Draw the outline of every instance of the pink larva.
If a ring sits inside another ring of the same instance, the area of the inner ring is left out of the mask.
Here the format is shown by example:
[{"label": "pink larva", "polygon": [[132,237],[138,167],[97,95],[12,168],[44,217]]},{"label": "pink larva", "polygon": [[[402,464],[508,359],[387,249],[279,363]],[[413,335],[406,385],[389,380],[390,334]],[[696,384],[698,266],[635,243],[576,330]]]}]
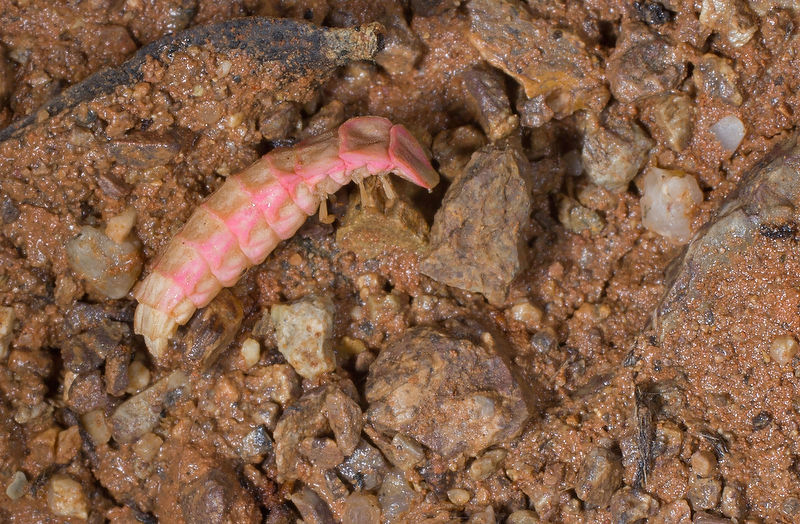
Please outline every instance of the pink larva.
[{"label": "pink larva", "polygon": [[335,192],[350,180],[359,181],[367,176],[394,173],[428,190],[438,183],[438,175],[432,167],[419,144],[402,125],[394,125],[385,118],[368,116],[350,119],[340,126],[337,132],[331,132],[301,143],[290,149],[272,151],[243,171],[231,177],[210,198],[200,205],[163,253],[151,272],[135,290],[135,298],[139,301],[134,318],[134,331],[143,336],[150,352],[157,358],[161,356],[178,326],[187,322],[196,309],[206,306],[222,288],[234,285],[246,268],[262,262],[281,240],[290,238],[310,215],[314,214],[325,197]]}]

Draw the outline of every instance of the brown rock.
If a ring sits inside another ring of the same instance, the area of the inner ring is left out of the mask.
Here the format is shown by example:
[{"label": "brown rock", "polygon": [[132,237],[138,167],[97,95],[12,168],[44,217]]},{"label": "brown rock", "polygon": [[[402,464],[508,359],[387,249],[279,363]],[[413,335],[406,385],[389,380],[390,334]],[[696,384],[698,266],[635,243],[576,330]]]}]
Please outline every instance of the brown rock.
[{"label": "brown rock", "polygon": [[610,118],[604,123],[590,117],[587,121],[582,151],[582,159],[586,173],[593,182],[611,191],[619,192],[625,190],[647,160],[649,151],[653,143],[641,127],[631,121],[621,118]]},{"label": "brown rock", "polygon": [[105,385],[101,374],[97,371],[80,375],[75,378],[70,386],[67,401],[70,408],[79,414],[83,414],[92,410],[105,407],[107,399],[105,391]]},{"label": "brown rock", "polygon": [[633,524],[656,514],[658,510],[659,506],[658,502],[646,493],[635,490],[630,487],[626,486],[616,491],[611,499],[611,504],[610,511],[614,522],[621,524]]},{"label": "brown rock", "polygon": [[233,340],[242,322],[243,312],[241,303],[230,291],[223,289],[208,306],[198,311],[190,320],[185,334],[177,344],[182,354],[184,363],[189,367],[199,367],[207,369],[215,363],[217,359]]},{"label": "brown rock", "polygon": [[616,99],[628,103],[653,95],[662,93],[677,87],[686,75],[686,59],[681,51],[666,39],[650,30],[645,24],[629,23],[623,26],[616,46],[609,59],[607,70],[611,91]]},{"label": "brown rock", "polygon": [[524,227],[528,223],[531,206],[530,188],[532,175],[529,164],[519,149],[513,146],[487,146],[473,156],[464,173],[448,189],[441,207],[436,214],[431,234],[431,251],[420,265],[421,272],[447,285],[481,293],[493,304],[502,304],[505,300],[509,284],[523,267],[526,248]]},{"label": "brown rock", "polygon": [[578,473],[575,490],[577,496],[586,503],[602,508],[607,507],[613,494],[621,484],[623,471],[620,456],[607,449],[598,447],[593,449],[586,458]]},{"label": "brown rock", "polygon": [[491,141],[497,141],[511,134],[518,126],[518,117],[511,112],[510,104],[505,90],[504,79],[496,70],[487,71],[475,68],[463,74],[463,79],[468,97],[469,107],[473,115],[477,119],[484,131]]},{"label": "brown rock", "polygon": [[743,98],[738,88],[738,77],[729,60],[709,53],[703,56],[698,62],[693,76],[698,90],[710,97],[717,99],[731,105],[738,106],[742,104]]},{"label": "brown rock", "polygon": [[357,403],[340,389],[336,389],[327,395],[325,401],[325,412],[339,448],[344,455],[350,455],[355,450],[359,443],[363,421],[361,410]]},{"label": "brown rock", "polygon": [[[284,410],[283,414],[278,422],[273,435],[275,440],[276,462],[279,475],[285,479],[293,479],[298,478],[298,466],[303,458],[299,455],[301,442],[307,439],[313,439],[327,435],[333,431],[326,405],[328,396],[336,397],[340,394],[345,395],[345,388],[349,390],[353,385],[345,382],[340,386],[328,384],[310,390]],[[313,441],[309,441],[307,450],[314,448]],[[338,414],[335,409],[331,416],[334,417]],[[338,427],[340,420],[332,423]],[[325,446],[317,446],[317,450]],[[337,452],[342,453],[338,447]]]},{"label": "brown rock", "polygon": [[291,500],[299,511],[304,521],[309,524],[334,524],[335,520],[328,505],[312,490],[304,486],[302,489],[291,496]]},{"label": "brown rock", "polygon": [[425,327],[414,328],[383,350],[371,367],[366,383],[366,397],[369,403],[366,419],[378,429],[404,433],[447,458],[463,455],[473,456],[485,448],[516,436],[535,408],[537,398],[524,380],[519,379],[514,365],[510,362],[502,341],[483,330],[483,342],[479,342],[480,327],[454,324],[446,331]]},{"label": "brown rock", "polygon": [[719,480],[704,478],[698,478],[693,480],[687,493],[687,497],[694,511],[715,508],[719,502],[722,489],[722,484]]},{"label": "brown rock", "polygon": [[383,49],[376,54],[375,61],[391,75],[407,73],[413,69],[421,55],[423,49],[422,44],[416,34],[412,32],[402,15],[398,13],[386,16],[382,21],[386,29]]},{"label": "brown rock", "polygon": [[451,181],[455,179],[462,174],[473,153],[485,145],[487,141],[486,138],[480,130],[470,125],[467,125],[445,130],[437,134],[433,142],[432,149],[434,158],[438,164],[438,170],[441,175]]},{"label": "brown rock", "polygon": [[[168,164],[180,151],[182,143],[177,134],[159,134],[147,132],[135,131],[108,143],[107,148],[110,155],[118,163],[138,169],[146,169]],[[190,137],[185,137],[187,141]]]},{"label": "brown rock", "polygon": [[608,98],[608,93],[602,82],[598,58],[587,50],[586,46],[578,36],[567,31],[550,21],[533,18],[524,6],[516,1],[496,0],[471,0],[467,5],[471,26],[470,41],[483,58],[491,64],[507,73],[521,84],[528,98],[543,96],[546,104],[554,113],[557,118],[562,118],[582,109],[602,109]]},{"label": "brown rock", "polygon": [[652,137],[659,142],[664,144],[671,149],[679,152],[685,150],[693,133],[695,107],[691,97],[684,93],[670,93],[652,97],[643,103],[642,112],[640,118],[647,127]]}]

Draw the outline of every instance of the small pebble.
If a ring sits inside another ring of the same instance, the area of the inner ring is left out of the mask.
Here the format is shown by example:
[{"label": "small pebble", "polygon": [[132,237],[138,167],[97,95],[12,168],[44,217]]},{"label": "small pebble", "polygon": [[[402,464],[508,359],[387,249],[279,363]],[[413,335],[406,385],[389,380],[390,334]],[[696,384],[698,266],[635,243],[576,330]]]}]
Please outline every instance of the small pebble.
[{"label": "small pebble", "polygon": [[111,437],[111,430],[106,420],[104,413],[102,409],[97,409],[84,414],[81,419],[86,430],[91,437],[95,445],[100,445],[109,441]]},{"label": "small pebble", "polygon": [[519,510],[510,514],[507,518],[504,524],[539,524],[540,520],[534,511],[528,510]]},{"label": "small pebble", "polygon": [[717,465],[717,461],[715,455],[709,451],[695,451],[691,457],[691,468],[693,473],[701,477],[709,477],[713,475]]},{"label": "small pebble", "polygon": [[529,302],[525,301],[516,304],[509,309],[510,315],[514,320],[523,324],[527,330],[533,332],[540,324],[543,317],[543,313],[541,309],[535,306]]},{"label": "small pebble", "polygon": [[52,477],[49,483],[47,493],[47,503],[48,507],[55,515],[63,517],[74,517],[85,519],[88,517],[88,510],[86,497],[80,484],[67,475],[57,474]]},{"label": "small pebble", "polygon": [[141,361],[136,360],[131,362],[128,368],[128,386],[126,390],[127,393],[134,394],[138,393],[143,390],[149,385],[151,374],[149,370]]},{"label": "small pebble", "polygon": [[454,504],[460,506],[466,505],[470,501],[472,494],[467,490],[458,488],[447,490],[447,495],[449,500]]},{"label": "small pebble", "polygon": [[722,118],[709,129],[713,132],[723,149],[731,153],[737,149],[745,136],[745,130],[744,125],[738,117],[731,115]]},{"label": "small pebble", "polygon": [[137,216],[135,208],[131,207],[127,207],[121,214],[111,218],[107,222],[105,232],[106,235],[117,244],[122,244],[127,238],[135,224]]},{"label": "small pebble", "polygon": [[253,367],[259,361],[261,354],[261,348],[259,342],[251,338],[247,338],[242,344],[240,352],[246,369]]},{"label": "small pebble", "polygon": [[26,493],[28,486],[28,481],[25,475],[22,471],[18,471],[12,476],[12,480],[9,484],[6,490],[6,495],[12,500],[17,500],[22,497]]},{"label": "small pebble", "polygon": [[770,357],[780,365],[784,365],[789,364],[797,353],[800,347],[796,339],[792,336],[780,336],[773,340],[770,346]]},{"label": "small pebble", "polygon": [[470,465],[469,472],[472,479],[478,481],[486,479],[494,473],[498,468],[501,462],[505,459],[507,452],[502,449],[496,449],[485,452],[482,456],[478,458]]}]

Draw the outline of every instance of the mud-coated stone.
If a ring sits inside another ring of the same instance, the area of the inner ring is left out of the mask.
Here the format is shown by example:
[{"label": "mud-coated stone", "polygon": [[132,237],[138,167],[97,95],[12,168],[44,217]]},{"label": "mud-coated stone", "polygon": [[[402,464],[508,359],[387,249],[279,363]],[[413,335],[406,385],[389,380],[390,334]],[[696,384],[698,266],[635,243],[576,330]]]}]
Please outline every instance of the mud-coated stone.
[{"label": "mud-coated stone", "polygon": [[608,506],[612,496],[622,482],[623,469],[620,456],[605,448],[595,448],[587,456],[579,471],[575,489],[577,497],[589,504],[603,508]]},{"label": "mud-coated stone", "polygon": [[510,146],[487,146],[474,155],[462,174],[448,189],[441,207],[436,214],[431,232],[431,251],[420,264],[421,272],[445,284],[462,289],[482,293],[492,304],[499,305],[505,301],[509,284],[524,266],[527,247],[524,228],[528,224],[531,207],[531,168],[519,148]]},{"label": "mud-coated stone", "polygon": [[598,58],[588,50],[581,38],[551,21],[533,17],[521,2],[501,0],[472,0],[466,4],[471,26],[470,42],[487,62],[505,72],[519,82],[529,99],[540,97],[557,118],[562,118],[582,109],[600,110],[608,99],[608,93],[602,81]]},{"label": "mud-coated stone", "polygon": [[[330,421],[341,415],[340,411],[331,407],[343,403],[342,396],[347,396],[352,402],[356,392],[351,382],[343,381],[338,385],[328,384],[314,388],[308,391],[299,399],[287,407],[277,424],[274,434],[276,455],[276,463],[280,479],[297,479],[303,468],[299,466],[303,460],[301,442],[307,439],[314,439],[333,433],[337,435],[336,444],[341,453],[353,453],[349,442],[351,433],[360,434],[361,422],[360,416],[349,416],[347,421],[336,420]],[[313,441],[308,441],[304,449],[308,450],[313,447]],[[345,439],[342,435],[348,435]]]},{"label": "mud-coated stone", "polygon": [[508,357],[507,348],[502,340],[477,326],[451,323],[447,330],[423,327],[412,328],[384,349],[370,368],[366,386],[366,397],[368,402],[367,421],[381,432],[402,432],[446,458],[462,455],[474,456],[487,447],[502,442],[519,434],[525,422],[534,411],[537,399],[534,387],[520,377]]},{"label": "mud-coated stone", "polygon": [[[670,418],[677,424],[699,424],[703,427],[725,428],[726,439],[715,437],[711,441],[717,453],[723,451],[726,471],[739,471],[742,478],[749,479],[741,494],[751,507],[757,507],[767,522],[783,519],[779,509],[770,509],[776,490],[788,489],[796,480],[794,476],[774,476],[776,463],[792,464],[795,458],[789,450],[795,439],[771,428],[788,423],[792,412],[773,409],[784,399],[797,397],[797,381],[784,379],[775,370],[775,361],[765,358],[775,337],[792,335],[798,331],[797,305],[800,298],[800,268],[797,255],[800,201],[800,148],[796,135],[743,177],[738,188],[716,211],[712,220],[697,233],[667,273],[667,290],[658,307],[653,321],[655,338],[661,355],[670,355],[670,378],[685,381],[682,396],[693,400]],[[713,478],[705,481],[695,480],[686,496],[695,511],[715,508],[721,497],[719,484]],[[640,375],[638,380],[645,383],[658,372],[652,370]],[[770,434],[769,438],[753,437],[757,428]]]},{"label": "mud-coated stone", "polygon": [[618,43],[610,57],[607,72],[612,93],[618,100],[628,103],[653,95],[662,93],[677,87],[686,74],[686,59],[683,53],[662,36],[658,35],[643,24],[630,23],[623,25]]}]

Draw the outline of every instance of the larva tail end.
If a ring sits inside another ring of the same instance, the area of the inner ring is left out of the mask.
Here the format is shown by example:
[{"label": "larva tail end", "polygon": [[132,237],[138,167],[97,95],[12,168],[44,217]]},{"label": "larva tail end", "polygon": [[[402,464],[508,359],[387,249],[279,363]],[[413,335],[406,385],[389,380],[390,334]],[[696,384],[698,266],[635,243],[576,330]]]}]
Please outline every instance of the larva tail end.
[{"label": "larva tail end", "polygon": [[430,190],[439,183],[439,175],[432,166],[420,144],[403,125],[394,125],[390,132],[389,155],[393,165],[393,171],[399,176],[415,184]]},{"label": "larva tail end", "polygon": [[143,336],[147,347],[152,356],[158,361],[162,358],[166,350],[170,338],[174,335],[177,330],[178,324],[171,316],[147,305],[140,303],[137,307],[134,316],[134,332]]}]

